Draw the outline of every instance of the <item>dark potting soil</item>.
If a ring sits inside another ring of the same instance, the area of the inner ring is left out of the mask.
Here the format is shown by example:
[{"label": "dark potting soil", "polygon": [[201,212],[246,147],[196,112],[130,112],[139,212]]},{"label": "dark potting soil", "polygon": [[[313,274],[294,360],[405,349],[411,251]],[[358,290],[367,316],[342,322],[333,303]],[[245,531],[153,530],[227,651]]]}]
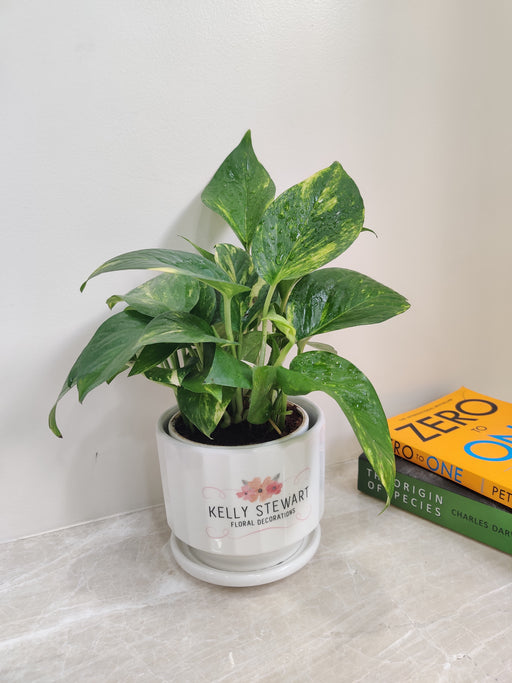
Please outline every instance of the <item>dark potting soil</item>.
[{"label": "dark potting soil", "polygon": [[243,422],[236,424],[232,424],[226,428],[218,427],[214,430],[210,438],[195,429],[191,429],[181,416],[177,417],[174,424],[175,428],[180,435],[192,441],[215,446],[240,446],[264,443],[284,437],[296,430],[302,424],[303,418],[296,406],[289,404],[284,429],[280,435],[269,423],[259,425]]}]

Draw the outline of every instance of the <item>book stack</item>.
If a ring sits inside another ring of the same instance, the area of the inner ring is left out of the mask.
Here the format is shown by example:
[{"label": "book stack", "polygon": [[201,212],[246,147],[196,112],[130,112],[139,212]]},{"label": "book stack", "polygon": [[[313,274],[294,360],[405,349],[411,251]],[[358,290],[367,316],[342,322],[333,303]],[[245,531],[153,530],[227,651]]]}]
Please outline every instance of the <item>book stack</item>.
[{"label": "book stack", "polygon": [[[424,406],[389,419],[388,422],[396,458],[396,475],[393,505],[512,555],[512,404],[491,398],[462,387],[458,390]],[[378,477],[363,454],[359,457],[358,490],[385,501],[386,496]]]}]

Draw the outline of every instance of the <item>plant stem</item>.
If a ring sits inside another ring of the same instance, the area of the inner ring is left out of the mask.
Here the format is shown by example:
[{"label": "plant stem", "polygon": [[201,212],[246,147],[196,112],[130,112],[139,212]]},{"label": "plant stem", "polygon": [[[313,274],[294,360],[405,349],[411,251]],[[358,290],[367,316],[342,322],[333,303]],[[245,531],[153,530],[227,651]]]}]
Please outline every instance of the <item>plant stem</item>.
[{"label": "plant stem", "polygon": [[[233,332],[231,310],[231,306],[232,298],[223,295],[224,325],[227,339],[232,342],[235,341]],[[238,423],[242,421],[243,417],[243,400],[242,391],[240,388],[236,388],[234,396],[232,400],[232,404],[234,407],[233,423]],[[236,344],[231,344],[230,347],[234,358],[238,358],[237,349]]]},{"label": "plant stem", "polygon": [[[225,328],[226,336],[229,341],[234,342],[234,336],[232,327],[231,306],[232,298],[225,295],[223,295],[224,324]],[[236,348],[234,344],[230,344],[231,351],[236,359],[237,356]]]},{"label": "plant stem", "polygon": [[298,280],[294,280],[292,284],[290,284],[286,293],[282,300],[281,305],[281,311],[282,315],[285,315],[285,310],[291,293],[297,281]]},{"label": "plant stem", "polygon": [[288,354],[294,345],[294,341],[289,341],[286,345],[281,351],[279,356],[276,360],[273,365],[274,367],[278,367],[282,365],[288,355]]},{"label": "plant stem", "polygon": [[234,395],[233,400],[235,408],[235,413],[232,421],[237,424],[243,420],[243,412],[244,408],[243,401],[242,390],[241,388],[237,388]]},{"label": "plant stem", "polygon": [[272,299],[277,285],[270,285],[264,304],[262,314],[263,321],[262,324],[262,339],[257,365],[261,366],[265,365],[266,348],[268,333],[268,322],[265,318],[267,317]]},{"label": "plant stem", "polygon": [[304,349],[307,342],[307,339],[303,339],[298,342],[297,341],[298,354],[300,354],[304,352]]},{"label": "plant stem", "polygon": [[166,362],[173,370],[176,370],[180,368],[180,360],[178,354],[178,349],[177,349],[172,352],[172,353]]}]

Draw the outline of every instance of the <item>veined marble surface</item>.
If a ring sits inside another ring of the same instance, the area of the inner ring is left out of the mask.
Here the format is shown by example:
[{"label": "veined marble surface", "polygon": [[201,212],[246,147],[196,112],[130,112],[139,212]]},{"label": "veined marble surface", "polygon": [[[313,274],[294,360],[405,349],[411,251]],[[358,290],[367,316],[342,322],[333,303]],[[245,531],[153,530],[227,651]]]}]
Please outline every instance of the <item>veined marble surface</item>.
[{"label": "veined marble surface", "polygon": [[63,681],[105,683],[129,683],[133,681],[193,683],[224,681],[438,682],[497,681],[507,683],[512,680],[512,557],[392,507],[379,517],[382,504],[356,490],[356,460],[328,467],[321,547],[311,562],[299,572],[274,584],[242,589],[216,587],[191,578],[178,567],[170,554],[168,530],[163,507],[147,510],[15,542],[0,546],[1,571],[0,634],[0,681],[29,683]]}]

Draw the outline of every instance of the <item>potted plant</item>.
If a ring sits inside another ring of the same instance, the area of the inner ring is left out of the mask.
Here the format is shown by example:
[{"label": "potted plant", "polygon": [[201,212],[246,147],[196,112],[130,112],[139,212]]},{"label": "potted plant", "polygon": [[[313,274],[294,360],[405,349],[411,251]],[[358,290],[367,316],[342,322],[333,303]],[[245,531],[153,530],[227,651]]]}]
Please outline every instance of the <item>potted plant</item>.
[{"label": "potted plant", "polygon": [[274,580],[299,569],[316,551],[323,505],[323,414],[304,395],[320,389],[337,401],[390,497],[394,484],[394,458],[385,415],[372,384],[363,373],[330,346],[312,340],[316,335],[353,326],[381,322],[406,310],[409,305],[402,295],[360,273],[342,268],[325,266],[345,251],[363,231],[364,205],[356,184],[337,161],[275,198],[275,184],[255,155],[249,130],[220,166],[202,193],[202,203],[225,218],[240,244],[219,243],[211,251],[189,242],[194,251],[145,249],[122,254],[100,265],[86,280],[106,272],[137,268],[161,272],[124,295],[113,295],[107,301],[109,308],[126,305],[103,322],[74,363],[48,419],[54,434],[62,436],[56,422],[56,403],[75,385],[81,402],[93,388],[128,370],[171,388],[178,404],[160,418],[156,429],[164,495],[174,554],[181,566],[200,579],[227,585],[250,585]]}]

